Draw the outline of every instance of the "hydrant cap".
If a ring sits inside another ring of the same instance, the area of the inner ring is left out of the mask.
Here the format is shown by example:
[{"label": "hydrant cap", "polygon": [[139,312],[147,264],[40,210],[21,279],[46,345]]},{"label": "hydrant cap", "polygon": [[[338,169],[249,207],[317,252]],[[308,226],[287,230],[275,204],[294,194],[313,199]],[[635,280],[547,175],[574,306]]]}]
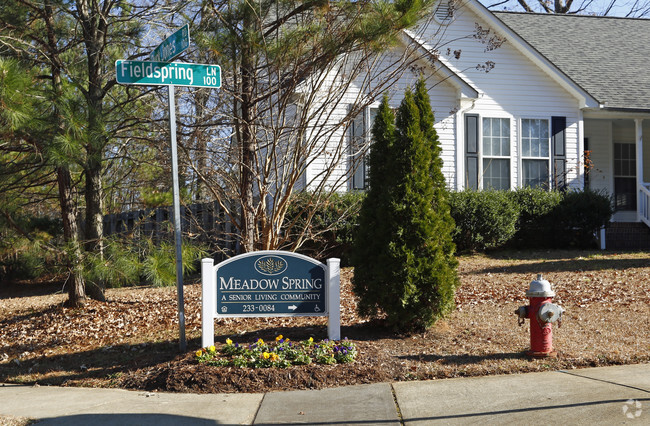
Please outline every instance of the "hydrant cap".
[{"label": "hydrant cap", "polygon": [[555,297],[555,292],[551,289],[551,285],[548,281],[543,279],[542,274],[538,274],[537,279],[532,281],[530,284],[529,290],[526,293],[526,297]]}]

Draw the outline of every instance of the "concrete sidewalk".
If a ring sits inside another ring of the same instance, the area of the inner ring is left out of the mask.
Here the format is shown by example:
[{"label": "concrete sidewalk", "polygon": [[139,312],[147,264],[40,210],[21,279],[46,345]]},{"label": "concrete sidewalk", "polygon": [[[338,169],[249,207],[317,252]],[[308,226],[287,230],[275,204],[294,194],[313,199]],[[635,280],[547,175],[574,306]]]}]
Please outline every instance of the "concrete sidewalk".
[{"label": "concrete sidewalk", "polygon": [[106,389],[67,388],[40,386],[0,385],[0,425],[4,415],[39,419],[38,425],[178,425],[187,424],[210,425],[261,424],[363,425],[493,424],[554,423],[583,425],[604,424],[650,424],[650,364],[472,378],[372,384],[311,391],[272,392],[264,394],[216,394],[206,395],[155,393]]}]

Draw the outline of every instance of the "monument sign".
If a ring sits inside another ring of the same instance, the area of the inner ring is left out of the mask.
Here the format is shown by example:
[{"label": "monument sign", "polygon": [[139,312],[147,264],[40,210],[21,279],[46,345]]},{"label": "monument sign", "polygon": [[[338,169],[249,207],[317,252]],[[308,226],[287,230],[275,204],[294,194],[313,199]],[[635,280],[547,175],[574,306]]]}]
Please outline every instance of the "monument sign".
[{"label": "monument sign", "polygon": [[233,257],[215,266],[212,259],[202,259],[202,284],[203,348],[212,345],[214,332],[214,318],[225,317],[309,316],[329,316],[328,329],[329,339],[340,340],[340,284],[339,259],[328,259],[327,265],[306,256],[290,252],[280,251],[258,251]]}]

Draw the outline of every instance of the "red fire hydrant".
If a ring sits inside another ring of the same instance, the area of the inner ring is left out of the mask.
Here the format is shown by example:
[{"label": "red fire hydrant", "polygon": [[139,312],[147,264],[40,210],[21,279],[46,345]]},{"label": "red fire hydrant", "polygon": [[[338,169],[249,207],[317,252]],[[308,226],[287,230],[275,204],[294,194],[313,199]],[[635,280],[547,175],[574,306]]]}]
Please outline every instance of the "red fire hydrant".
[{"label": "red fire hydrant", "polygon": [[520,326],[524,324],[526,318],[530,318],[530,350],[526,355],[538,358],[551,357],[557,356],[557,352],[554,350],[552,342],[552,324],[556,322],[560,328],[562,314],[565,310],[561,307],[550,302],[555,295],[549,282],[543,279],[542,275],[538,274],[537,279],[531,282],[528,290],[525,295],[530,299],[529,306],[519,307],[515,312],[519,318],[518,322]]}]

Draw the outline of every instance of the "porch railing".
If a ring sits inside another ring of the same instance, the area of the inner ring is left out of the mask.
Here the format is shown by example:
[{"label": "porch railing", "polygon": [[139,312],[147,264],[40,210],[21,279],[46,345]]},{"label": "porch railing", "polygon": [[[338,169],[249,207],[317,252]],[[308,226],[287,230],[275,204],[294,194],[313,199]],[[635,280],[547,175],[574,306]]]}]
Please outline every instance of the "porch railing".
[{"label": "porch railing", "polygon": [[639,187],[639,216],[642,222],[643,222],[650,227],[650,183],[642,183]]}]

